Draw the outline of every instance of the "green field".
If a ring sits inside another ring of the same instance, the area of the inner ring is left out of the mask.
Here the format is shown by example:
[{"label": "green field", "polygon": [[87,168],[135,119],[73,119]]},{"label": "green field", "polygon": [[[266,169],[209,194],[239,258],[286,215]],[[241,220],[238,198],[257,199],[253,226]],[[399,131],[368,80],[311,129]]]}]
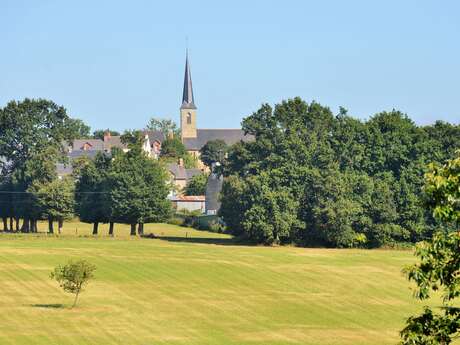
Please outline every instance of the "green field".
[{"label": "green field", "polygon": [[[234,245],[228,236],[161,224],[147,224],[145,231],[163,237],[156,239],[129,238],[127,226],[117,225],[115,238],[107,238],[105,225],[98,237],[89,236],[90,226],[76,223],[67,223],[63,236],[0,234],[0,344],[90,345],[216,344],[394,344],[407,316],[421,308],[414,300],[408,283],[401,273],[401,268],[414,260],[410,251],[309,249],[288,247],[255,247]],[[78,308],[69,309],[74,297],[65,293],[48,276],[53,267],[71,258],[84,258],[97,265],[96,278],[82,294]]]}]

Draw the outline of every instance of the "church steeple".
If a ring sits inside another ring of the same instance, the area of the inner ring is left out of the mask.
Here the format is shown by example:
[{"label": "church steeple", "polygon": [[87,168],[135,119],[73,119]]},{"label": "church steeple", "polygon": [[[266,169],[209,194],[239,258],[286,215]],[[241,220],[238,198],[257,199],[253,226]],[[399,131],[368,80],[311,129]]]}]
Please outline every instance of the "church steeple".
[{"label": "church steeple", "polygon": [[197,138],[196,119],[196,107],[194,101],[193,91],[192,84],[188,53],[187,49],[186,58],[185,71],[183,91],[183,95],[182,104],[180,108],[181,124],[181,137],[183,141],[186,138]]},{"label": "church steeple", "polygon": [[190,68],[188,56],[188,50],[187,50],[186,54],[185,75],[184,77],[183,96],[181,109],[196,109],[194,102],[193,90],[192,83]]}]

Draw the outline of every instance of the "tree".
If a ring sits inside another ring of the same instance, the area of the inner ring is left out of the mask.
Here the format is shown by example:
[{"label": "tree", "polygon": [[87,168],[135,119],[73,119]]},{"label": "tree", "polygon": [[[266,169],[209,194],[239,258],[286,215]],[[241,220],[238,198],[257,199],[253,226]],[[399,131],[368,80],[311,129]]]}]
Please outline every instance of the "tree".
[{"label": "tree", "polygon": [[12,200],[10,192],[12,191],[12,187],[10,177],[5,175],[0,174],[0,218],[2,218],[3,224],[3,231],[13,231],[13,226],[12,221],[8,224],[8,218],[13,219],[13,215]]},{"label": "tree", "polygon": [[98,153],[94,160],[86,160],[82,162],[75,162],[81,166],[75,170],[77,180],[76,185],[76,212],[82,222],[93,223],[93,235],[97,235],[99,223],[110,223],[109,235],[113,235],[114,228],[114,224],[111,217],[110,188],[109,174],[111,168],[112,158],[106,154]]},{"label": "tree", "polygon": [[70,260],[66,265],[59,265],[50,273],[50,278],[56,280],[64,291],[70,293],[75,294],[74,304],[73,302],[72,308],[76,306],[79,294],[83,291],[83,287],[87,285],[90,280],[94,278],[94,271],[97,269],[94,265],[84,260],[78,260],[74,261]]},{"label": "tree", "polygon": [[[269,191],[282,190],[295,200],[300,200],[301,208],[291,207],[300,226],[291,230],[288,239],[302,245],[357,246],[377,247],[405,242],[416,242],[431,235],[437,221],[422,206],[423,174],[428,161],[442,162],[442,157],[459,144],[457,126],[437,124],[433,127],[418,127],[407,115],[395,110],[377,114],[366,122],[351,118],[343,107],[335,117],[330,109],[315,102],[307,103],[299,98],[293,98],[272,107],[265,104],[257,111],[243,120],[242,127],[246,134],[253,136],[253,141],[237,143],[230,148],[223,167],[224,183],[221,194],[222,204],[221,215],[232,233],[250,237],[258,233],[252,230],[248,232],[248,224],[253,224],[257,217],[268,215],[276,208],[272,199],[266,200],[262,198],[270,193],[261,193],[259,198],[247,196],[251,183],[263,174],[267,175],[263,184]],[[258,235],[253,240],[265,242],[267,238]],[[257,210],[248,213],[249,209]]]},{"label": "tree", "polygon": [[165,137],[170,137],[171,133],[173,137],[180,137],[180,131],[177,126],[177,125],[174,121],[170,119],[153,118],[152,117],[147,125],[147,129],[154,131],[159,131],[163,133]]},{"label": "tree", "polygon": [[64,107],[57,105],[51,101],[42,99],[35,100],[31,99],[26,99],[20,102],[12,101],[0,110],[0,155],[8,164],[2,164],[2,176],[9,176],[11,183],[11,192],[15,192],[11,198],[12,212],[16,219],[23,217],[24,221],[21,230],[25,232],[36,230],[37,207],[31,194],[26,191],[34,183],[46,183],[52,181],[56,178],[56,163],[65,160],[63,149],[63,142],[67,142],[86,134],[87,128],[80,120],[70,119]]},{"label": "tree", "polygon": [[119,136],[120,134],[119,132],[112,130],[108,129],[102,130],[102,129],[94,131],[92,136],[95,140],[96,139],[104,140],[104,137],[106,133],[110,133],[111,136]]},{"label": "tree", "polygon": [[171,138],[169,137],[163,141],[161,147],[161,152],[160,157],[171,158],[183,158],[187,153],[186,149],[184,145],[178,137],[175,137]]},{"label": "tree", "polygon": [[209,141],[200,149],[200,158],[203,163],[209,167],[211,167],[213,163],[222,162],[228,150],[227,144],[221,138],[216,140]]},{"label": "tree", "polygon": [[62,142],[72,140],[80,135],[81,121],[72,119],[68,116],[64,107],[57,105],[51,101],[41,99],[35,100],[26,98],[23,102],[10,101],[0,112],[0,156],[4,156],[8,162],[12,165],[12,169],[22,168],[26,161],[30,160],[33,156],[50,148],[60,151],[62,147]]},{"label": "tree", "polygon": [[[141,147],[141,140],[133,140],[129,152],[120,154],[114,158],[109,176],[111,212],[114,221],[131,225],[131,235],[136,235],[136,224],[138,224],[138,233],[142,236],[144,223],[153,222],[160,222],[165,220],[170,216],[171,210],[171,204],[167,197],[169,191],[167,185],[168,175],[159,162],[148,157]],[[139,132],[136,136],[140,136]]]},{"label": "tree", "polygon": [[[449,344],[458,336],[460,329],[460,308],[454,306],[460,295],[460,281],[458,274],[460,267],[460,233],[440,231],[433,236],[432,240],[422,242],[416,246],[415,255],[421,260],[416,264],[406,267],[404,271],[410,281],[417,283],[416,298],[423,300],[430,298],[432,292],[440,291],[442,298],[441,313],[436,313],[429,307],[425,307],[422,315],[410,317],[405,328],[401,332],[402,344],[419,344],[423,345],[440,344]],[[434,217],[447,224],[456,224],[457,228],[460,217],[460,152],[457,152],[457,157],[449,161],[444,166],[431,165],[426,177],[426,204],[433,212]]]},{"label": "tree", "polygon": [[176,162],[180,159],[182,159],[185,167],[189,169],[197,167],[197,159],[189,153],[187,151],[184,145],[178,137],[168,137],[162,142],[160,157],[162,161],[171,162]]},{"label": "tree", "polygon": [[72,177],[65,177],[62,179],[56,179],[53,181],[46,183],[33,183],[27,190],[34,195],[34,201],[37,207],[38,218],[43,218],[48,219],[49,225],[49,232],[54,233],[53,224],[54,219],[58,221],[58,233],[61,233],[64,221],[64,220],[73,219],[75,206],[75,183]]},{"label": "tree", "polygon": [[185,188],[185,195],[191,196],[196,195],[204,195],[206,192],[207,178],[209,177],[205,174],[200,174],[193,176],[188,182]]},{"label": "tree", "polygon": [[90,137],[90,127],[83,122],[82,120],[78,119],[72,119],[70,120],[71,124],[70,123],[71,130],[70,128],[71,133],[74,133],[74,138],[77,139],[87,138]]}]

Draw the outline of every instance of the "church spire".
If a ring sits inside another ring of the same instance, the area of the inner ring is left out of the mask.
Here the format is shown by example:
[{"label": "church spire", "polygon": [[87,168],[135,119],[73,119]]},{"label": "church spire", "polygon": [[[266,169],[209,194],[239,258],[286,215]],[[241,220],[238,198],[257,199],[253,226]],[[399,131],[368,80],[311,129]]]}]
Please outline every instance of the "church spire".
[{"label": "church spire", "polygon": [[181,109],[196,109],[194,102],[193,90],[192,83],[190,68],[188,58],[188,50],[187,48],[186,57],[185,74],[184,79],[183,96]]}]

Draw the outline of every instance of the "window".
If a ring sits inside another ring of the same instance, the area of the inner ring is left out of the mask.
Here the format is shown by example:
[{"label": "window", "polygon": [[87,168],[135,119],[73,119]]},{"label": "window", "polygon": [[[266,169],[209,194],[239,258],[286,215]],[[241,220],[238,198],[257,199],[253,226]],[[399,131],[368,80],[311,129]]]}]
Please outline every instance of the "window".
[{"label": "window", "polygon": [[190,112],[188,113],[187,114],[186,120],[187,118],[187,124],[191,124],[192,122],[192,115]]}]

